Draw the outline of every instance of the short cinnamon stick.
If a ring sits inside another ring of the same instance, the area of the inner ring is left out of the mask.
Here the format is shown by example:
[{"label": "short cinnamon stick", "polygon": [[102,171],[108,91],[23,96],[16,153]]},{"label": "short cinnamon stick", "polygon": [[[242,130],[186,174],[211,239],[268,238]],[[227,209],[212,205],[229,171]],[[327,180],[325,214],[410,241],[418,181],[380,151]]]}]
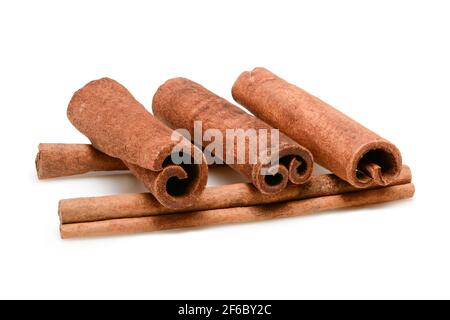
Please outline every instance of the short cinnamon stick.
[{"label": "short cinnamon stick", "polygon": [[52,178],[75,175],[91,172],[99,171],[128,170],[125,164],[119,159],[111,157],[99,151],[88,144],[61,144],[41,143],[38,147],[38,153],[36,157],[36,166],[37,174],[39,179],[45,179]]},{"label": "short cinnamon stick", "polygon": [[[112,79],[104,78],[89,83],[75,93],[68,107],[67,114],[69,119],[75,127],[90,139],[95,148],[112,157],[122,160],[134,175],[141,180],[158,201],[165,206],[172,208],[180,208],[192,205],[205,187],[207,178],[207,164],[200,151],[185,139],[173,140],[173,131],[152,116],[131,94],[127,89]],[[172,162],[172,153],[176,145],[185,145],[183,152],[187,153],[188,158],[192,158],[195,163],[177,165]]]},{"label": "short cinnamon stick", "polygon": [[255,206],[219,209],[166,215],[109,220],[93,222],[66,224],[60,226],[61,237],[65,239],[81,237],[104,236],[175,229],[199,227],[232,223],[240,223],[258,221],[280,218],[299,216],[331,210],[374,204],[409,198],[414,195],[414,184],[405,184],[372,190],[366,190],[344,194],[320,197],[303,200],[297,200],[260,206]]},{"label": "short cinnamon stick", "polygon": [[[241,133],[251,130],[256,133],[255,140],[260,141],[260,130],[265,128],[265,132],[270,133],[271,127],[259,119],[247,113],[193,81],[183,78],[176,78],[167,81],[158,89],[154,96],[152,106],[154,115],[170,127],[174,129],[182,128],[187,129],[192,137],[194,137],[194,121],[201,121],[203,131],[211,129],[220,131],[222,137],[226,137],[229,130],[239,129]],[[249,179],[259,191],[266,194],[279,192],[286,187],[288,181],[298,184],[306,182],[311,176],[313,164],[311,153],[306,149],[285,135],[280,133],[278,145],[268,139],[264,150],[261,150],[262,144],[258,145],[260,154],[269,154],[272,147],[277,150],[276,159],[266,164],[260,161],[250,162],[249,142],[245,144],[245,162],[239,164],[237,139],[233,140],[230,148],[223,142],[223,149],[220,158],[217,153],[214,154],[224,162],[229,155],[233,163],[225,163]],[[262,174],[262,168],[267,165],[266,170],[272,174]],[[211,142],[202,140],[203,148]]]},{"label": "short cinnamon stick", "polygon": [[242,73],[233,85],[232,92],[234,99],[258,117],[282,131],[296,141],[308,148],[313,154],[317,162],[356,187],[365,187],[371,184],[386,185],[395,180],[400,172],[402,162],[400,153],[396,146],[389,142],[316,97],[282,79],[264,68],[257,68],[252,71]]}]

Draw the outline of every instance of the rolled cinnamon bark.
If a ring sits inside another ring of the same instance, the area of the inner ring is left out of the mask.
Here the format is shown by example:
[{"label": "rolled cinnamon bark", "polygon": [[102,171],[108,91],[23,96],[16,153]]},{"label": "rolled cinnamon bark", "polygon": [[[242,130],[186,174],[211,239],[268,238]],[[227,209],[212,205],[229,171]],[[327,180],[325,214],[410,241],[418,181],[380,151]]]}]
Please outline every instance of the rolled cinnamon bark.
[{"label": "rolled cinnamon bark", "polygon": [[[203,130],[219,130],[223,138],[227,136],[227,130],[234,129],[241,129],[241,134],[252,130],[256,134],[255,141],[261,141],[260,129],[265,129],[268,134],[273,128],[257,118],[249,114],[198,84],[185,78],[175,78],[168,81],[159,87],[154,96],[152,106],[154,115],[170,127],[174,129],[182,128],[187,129],[192,137],[194,136],[194,121],[201,121]],[[258,142],[259,154],[269,154],[272,147],[277,152],[272,155],[277,158],[265,163],[259,159],[255,162],[250,161],[249,139],[245,144],[245,159],[244,163],[239,163],[238,140],[233,138],[231,149],[226,143],[222,143],[223,149],[220,156],[215,152],[215,156],[224,160],[232,158],[234,163],[224,162],[229,166],[249,179],[260,192],[266,194],[279,192],[286,187],[288,180],[296,184],[307,182],[311,175],[313,164],[311,153],[306,149],[285,135],[280,133],[278,146],[274,141],[266,140],[267,145],[264,149],[262,144]],[[203,147],[207,147],[210,142],[202,140]],[[273,174],[263,174],[262,168]]]},{"label": "rolled cinnamon bark", "polygon": [[[124,171],[129,169],[120,159],[111,157],[96,149],[91,144],[74,144],[52,143],[41,143],[38,147],[38,152],[36,156],[35,162],[37,174],[39,179],[45,179],[62,177],[100,171]],[[216,167],[213,163],[210,167]]]},{"label": "rolled cinnamon bark", "polygon": [[60,233],[63,239],[82,237],[116,235],[163,230],[188,228],[224,224],[249,222],[304,215],[337,209],[367,205],[409,198],[414,195],[414,184],[406,184],[371,190],[365,190],[344,194],[291,201],[267,205],[219,209],[166,215],[109,220],[69,224],[61,224]]},{"label": "rolled cinnamon bark", "polygon": [[258,117],[282,131],[290,137],[310,150],[313,154],[317,162],[356,187],[365,187],[372,184],[381,185],[387,185],[397,177],[400,172],[402,163],[401,155],[396,146],[358,123],[316,97],[280,78],[271,72],[263,68],[257,68],[252,71],[242,73],[233,85],[232,92],[234,99]]},{"label": "rolled cinnamon bark", "polygon": [[[291,184],[279,193],[266,195],[259,192],[252,184],[240,183],[206,188],[193,206],[187,209],[170,209],[159,204],[151,194],[145,193],[124,194],[108,196],[66,199],[59,201],[59,209],[60,223],[65,224],[127,218],[132,218],[181,212],[229,208],[259,205],[333,195],[356,191],[356,188],[332,174],[311,177],[310,181],[300,186]],[[411,172],[408,166],[404,166],[398,178],[391,185],[398,185],[411,183]]]},{"label": "rolled cinnamon bark", "polygon": [[[172,136],[173,131],[157,120],[133,97],[127,89],[112,79],[104,78],[89,83],[75,93],[68,107],[67,114],[69,119],[75,127],[89,138],[95,148],[114,158],[121,159],[134,175],[141,180],[158,201],[165,206],[172,208],[180,208],[192,205],[204,189],[207,179],[207,164],[200,151],[184,138],[174,141]],[[191,164],[174,164],[171,156],[177,146],[184,146],[183,151],[189,159],[193,159]]]},{"label": "rolled cinnamon bark", "polygon": [[99,151],[88,144],[61,144],[41,143],[38,147],[38,153],[35,161],[37,173],[39,179],[45,179],[52,178],[75,175],[91,172],[98,171],[128,170],[125,164],[119,159],[111,157]]}]

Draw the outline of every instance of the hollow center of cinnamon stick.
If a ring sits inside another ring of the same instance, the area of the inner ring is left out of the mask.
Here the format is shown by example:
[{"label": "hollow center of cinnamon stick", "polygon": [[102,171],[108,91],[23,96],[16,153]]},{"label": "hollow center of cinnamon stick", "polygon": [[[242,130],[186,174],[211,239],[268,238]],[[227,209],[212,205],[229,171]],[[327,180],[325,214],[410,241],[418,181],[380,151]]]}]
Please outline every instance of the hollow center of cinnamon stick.
[{"label": "hollow center of cinnamon stick", "polygon": [[266,175],[264,178],[265,181],[268,185],[275,186],[279,184],[283,181],[284,177],[279,173],[274,174],[276,175]]},{"label": "hollow center of cinnamon stick", "polygon": [[[191,159],[192,164],[182,164],[178,165],[187,173],[187,178],[181,179],[175,176],[168,179],[166,185],[166,191],[170,196],[175,197],[184,196],[191,193],[191,189],[195,188],[194,182],[197,181],[197,178],[200,173],[199,165],[193,163],[193,159]],[[174,164],[173,163],[170,155],[164,160],[163,167]]]},{"label": "hollow center of cinnamon stick", "polygon": [[383,149],[375,149],[369,151],[362,156],[358,163],[357,169],[356,176],[361,182],[366,182],[370,180],[374,180],[380,185],[385,185],[390,177],[396,173],[396,163],[394,155],[387,151]]},{"label": "hollow center of cinnamon stick", "polygon": [[294,159],[295,161],[296,166],[295,170],[297,175],[301,176],[305,174],[308,168],[307,167],[307,162],[302,159],[301,157],[297,156],[288,155],[283,157],[279,160],[279,163],[285,166],[287,169],[291,169],[292,164]]}]

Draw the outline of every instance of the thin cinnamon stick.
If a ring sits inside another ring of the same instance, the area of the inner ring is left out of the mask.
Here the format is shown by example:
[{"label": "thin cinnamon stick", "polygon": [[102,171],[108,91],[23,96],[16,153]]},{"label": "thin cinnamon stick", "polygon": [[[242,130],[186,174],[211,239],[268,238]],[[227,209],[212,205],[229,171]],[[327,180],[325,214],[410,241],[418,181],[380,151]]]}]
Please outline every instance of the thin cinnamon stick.
[{"label": "thin cinnamon stick", "polygon": [[[104,171],[125,171],[129,170],[122,160],[108,156],[108,155],[96,149],[90,144],[74,144],[52,143],[40,143],[38,146],[38,152],[35,159],[36,171],[39,179],[45,179],[63,177],[76,175],[93,172]],[[211,164],[209,167],[215,167],[220,165]]]},{"label": "thin cinnamon stick", "polygon": [[[356,191],[357,189],[339,178],[332,174],[311,177],[310,181],[300,186],[289,185],[279,193],[266,195],[260,193],[252,184],[240,183],[206,188],[192,207],[185,209],[170,209],[159,204],[151,194],[145,193],[124,194],[108,196],[66,199],[59,202],[59,216],[62,224],[98,221],[125,218],[130,218],[168,214],[179,212],[217,209],[260,205],[292,200],[297,200],[346,193]],[[411,183],[411,171],[408,166],[404,166],[398,178],[391,184],[398,185]]]},{"label": "thin cinnamon stick", "polygon": [[252,71],[242,73],[233,85],[232,92],[234,99],[258,117],[282,131],[294,140],[308,148],[313,154],[317,162],[356,187],[365,187],[371,184],[386,185],[395,180],[400,172],[402,161],[400,152],[395,145],[376,134],[316,97],[280,78],[271,72],[263,68],[256,68]]},{"label": "thin cinnamon stick", "polygon": [[61,224],[60,229],[61,238],[65,239],[81,237],[104,236],[174,229],[190,228],[223,224],[259,221],[279,218],[299,216],[331,210],[374,204],[409,198],[414,195],[414,184],[405,184],[372,190],[366,190],[344,194],[320,197],[303,200],[298,200],[260,206],[255,206],[219,209],[202,211],[196,211],[188,213],[178,213],[167,215],[120,219],[70,224]]},{"label": "thin cinnamon stick", "polygon": [[61,144],[41,143],[38,147],[38,153],[35,160],[37,173],[39,179],[46,179],[67,176],[75,175],[98,171],[124,170],[128,170],[125,164],[119,159],[111,157],[99,151],[88,144]]},{"label": "thin cinnamon stick", "polygon": [[[222,137],[226,137],[229,129],[239,129],[242,133],[252,129],[256,133],[255,140],[259,141],[261,129],[265,129],[265,132],[270,133],[271,127],[259,119],[247,113],[193,81],[183,78],[176,78],[167,81],[158,89],[154,96],[152,106],[154,115],[170,127],[174,129],[182,128],[187,129],[193,138],[195,134],[194,121],[201,121],[203,131],[211,129],[220,131]],[[263,152],[261,143],[259,152],[268,154],[273,146],[278,152],[276,159],[267,165],[267,171],[275,174],[262,174],[262,168],[266,165],[260,161],[250,162],[249,142],[245,144],[245,162],[240,163],[237,153],[238,147],[238,142],[236,138],[229,148],[224,142],[221,157],[214,155],[224,161],[229,157],[233,159],[233,163],[225,163],[249,179],[259,191],[266,194],[279,192],[286,187],[288,181],[298,184],[306,182],[311,176],[313,164],[311,153],[306,149],[285,135],[279,134],[279,145],[275,146],[275,142],[266,140],[267,144]],[[202,139],[201,143],[206,147],[210,142]]]},{"label": "thin cinnamon stick", "polygon": [[[67,114],[69,119],[75,127],[90,139],[95,148],[114,158],[121,159],[134,175],[141,180],[158,201],[165,206],[172,208],[180,208],[192,205],[205,187],[207,178],[207,164],[200,151],[184,138],[174,142],[172,138],[173,131],[157,120],[135,99],[127,89],[112,79],[104,78],[89,83],[75,93],[68,107]],[[192,158],[196,163],[178,165],[172,162],[172,153],[176,145],[185,145],[183,152],[187,153],[188,158]]]}]

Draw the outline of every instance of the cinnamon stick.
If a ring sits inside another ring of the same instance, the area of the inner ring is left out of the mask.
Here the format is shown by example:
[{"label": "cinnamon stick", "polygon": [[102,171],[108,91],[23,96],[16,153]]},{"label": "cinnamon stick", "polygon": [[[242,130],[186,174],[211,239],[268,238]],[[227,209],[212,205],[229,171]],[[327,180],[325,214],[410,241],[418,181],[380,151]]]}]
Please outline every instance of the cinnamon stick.
[{"label": "cinnamon stick", "polygon": [[[63,177],[76,175],[93,172],[104,171],[124,171],[129,169],[120,159],[111,157],[96,149],[90,144],[75,144],[53,143],[40,143],[38,146],[38,152],[35,159],[36,171],[39,179],[45,179]],[[211,164],[209,167],[215,167],[220,165]]]},{"label": "cinnamon stick", "polygon": [[374,204],[409,198],[414,195],[414,184],[406,184],[371,190],[366,190],[343,194],[319,197],[303,200],[298,200],[266,205],[219,209],[155,216],[119,219],[69,224],[61,224],[60,233],[63,239],[82,237],[116,235],[174,229],[190,228],[231,223],[240,223],[258,221],[280,218],[299,216],[331,210]]},{"label": "cinnamon stick", "polygon": [[[227,137],[227,130],[234,129],[240,129],[242,134],[248,130],[254,130],[256,141],[260,141],[260,129],[270,133],[273,128],[254,116],[250,115],[239,108],[193,81],[183,78],[176,78],[167,81],[158,89],[154,96],[152,106],[154,115],[170,127],[175,129],[182,128],[187,129],[193,138],[195,134],[194,121],[201,121],[202,129],[205,131],[210,129],[219,131],[223,137]],[[245,161],[239,162],[238,140],[234,139],[228,148],[226,143],[222,143],[221,157],[217,153],[213,154],[223,162],[230,157],[233,163],[225,162],[229,166],[249,179],[260,192],[266,194],[279,192],[286,187],[288,181],[298,184],[306,182],[311,176],[313,164],[311,153],[306,149],[285,135],[280,133],[278,146],[274,141],[267,141],[265,149],[259,144],[259,154],[264,153],[268,154],[272,148],[276,150],[269,164],[259,161],[250,162],[250,156],[249,143],[245,143]],[[207,147],[210,142],[202,139],[202,147]],[[267,170],[270,174],[262,174],[263,167]]]},{"label": "cinnamon stick", "polygon": [[124,170],[128,170],[125,164],[119,159],[111,157],[99,151],[88,144],[61,144],[41,143],[38,147],[38,153],[35,161],[37,173],[39,179],[46,179],[67,176],[76,175],[90,172],[101,171]]},{"label": "cinnamon stick", "polygon": [[[131,94],[127,89],[112,79],[104,78],[89,83],[75,93],[68,107],[67,114],[69,119],[76,128],[90,139],[95,148],[112,157],[122,160],[134,175],[141,180],[158,201],[165,206],[172,208],[180,208],[192,205],[205,187],[207,178],[207,164],[200,151],[185,139],[173,140],[173,131],[153,117]],[[175,146],[186,146],[182,149],[194,163],[180,165],[173,163],[171,156]]]},{"label": "cinnamon stick", "polygon": [[[145,193],[124,194],[108,196],[67,199],[59,201],[59,216],[62,224],[98,221],[125,218],[131,218],[175,213],[180,212],[228,208],[260,205],[293,200],[297,200],[352,192],[358,189],[332,174],[311,177],[310,181],[300,186],[291,184],[279,193],[266,195],[259,192],[252,184],[240,183],[206,188],[193,206],[187,209],[170,209],[159,204],[151,194]],[[404,166],[398,178],[391,185],[398,185],[411,183],[411,171],[408,166]]]},{"label": "cinnamon stick", "polygon": [[264,68],[257,68],[252,71],[242,73],[233,85],[232,92],[234,99],[258,117],[275,127],[279,129],[312,152],[317,162],[356,187],[365,187],[372,184],[383,186],[395,180],[400,172],[402,161],[400,152],[395,145],[376,134],[316,97],[282,79]]}]

